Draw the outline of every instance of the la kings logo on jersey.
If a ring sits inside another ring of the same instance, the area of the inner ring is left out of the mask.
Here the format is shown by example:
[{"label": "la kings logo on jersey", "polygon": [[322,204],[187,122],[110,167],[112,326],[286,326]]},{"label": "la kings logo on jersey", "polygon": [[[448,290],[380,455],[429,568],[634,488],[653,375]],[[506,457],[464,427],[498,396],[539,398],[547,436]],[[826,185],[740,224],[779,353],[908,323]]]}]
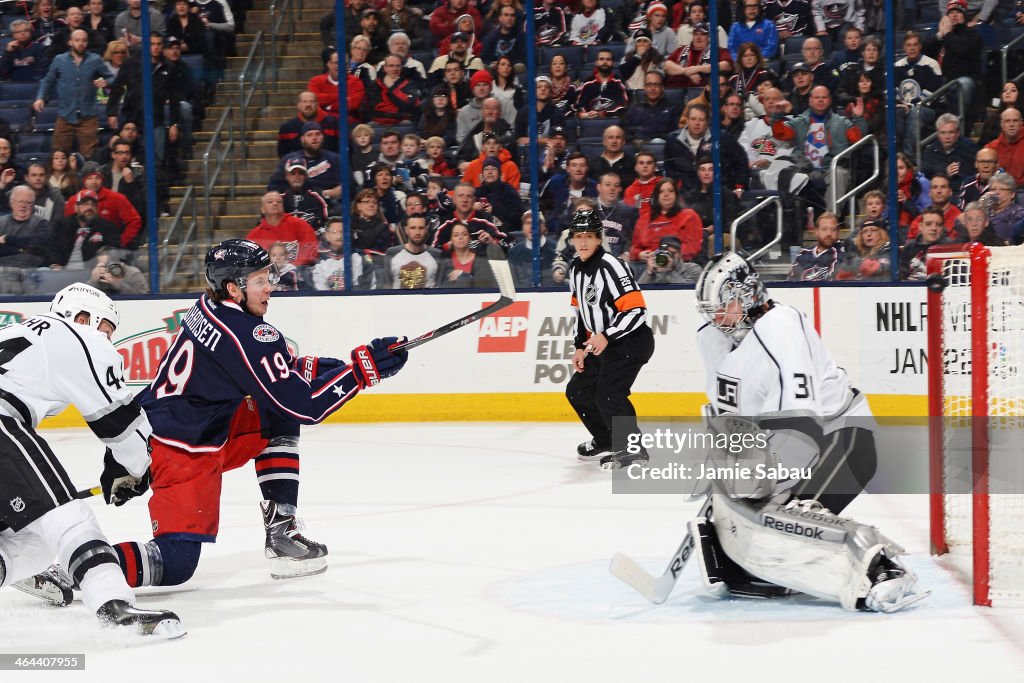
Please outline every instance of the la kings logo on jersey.
[{"label": "la kings logo on jersey", "polygon": [[730,409],[734,411],[738,410],[739,379],[738,379],[719,374],[717,377],[717,385],[716,398],[718,406],[722,409]]},{"label": "la kings logo on jersey", "polygon": [[10,500],[10,505],[12,509],[15,513],[20,513],[24,511],[26,506],[24,501],[20,497],[16,497]]}]

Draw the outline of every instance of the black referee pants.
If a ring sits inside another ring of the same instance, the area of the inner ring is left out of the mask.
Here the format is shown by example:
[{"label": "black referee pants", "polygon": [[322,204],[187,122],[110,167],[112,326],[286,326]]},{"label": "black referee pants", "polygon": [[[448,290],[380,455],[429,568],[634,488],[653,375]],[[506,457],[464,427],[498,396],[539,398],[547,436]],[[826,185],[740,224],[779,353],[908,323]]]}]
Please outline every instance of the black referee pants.
[{"label": "black referee pants", "polygon": [[[650,359],[654,351],[654,338],[651,329],[645,325],[623,338],[611,341],[601,355],[588,354],[584,360],[584,371],[575,373],[569,381],[566,390],[567,398],[598,447],[625,450],[628,435],[639,431],[636,420],[636,412],[629,399],[631,388],[641,369]],[[628,418],[622,424],[623,428],[612,434],[612,417]]]}]

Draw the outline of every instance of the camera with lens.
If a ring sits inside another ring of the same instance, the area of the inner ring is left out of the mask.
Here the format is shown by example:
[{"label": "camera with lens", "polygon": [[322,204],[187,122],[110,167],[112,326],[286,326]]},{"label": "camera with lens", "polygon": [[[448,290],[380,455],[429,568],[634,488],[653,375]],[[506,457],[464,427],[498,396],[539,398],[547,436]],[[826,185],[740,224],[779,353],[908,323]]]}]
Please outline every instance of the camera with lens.
[{"label": "camera with lens", "polygon": [[553,260],[551,268],[552,275],[556,281],[561,281],[565,279],[569,267],[567,262],[562,255],[557,255]]},{"label": "camera with lens", "polygon": [[118,278],[123,278],[125,274],[125,270],[123,264],[116,262],[106,264],[106,269],[108,273],[111,277]]},{"label": "camera with lens", "polygon": [[672,252],[668,248],[661,246],[655,251],[654,260],[657,267],[666,267],[671,264],[673,256]]}]

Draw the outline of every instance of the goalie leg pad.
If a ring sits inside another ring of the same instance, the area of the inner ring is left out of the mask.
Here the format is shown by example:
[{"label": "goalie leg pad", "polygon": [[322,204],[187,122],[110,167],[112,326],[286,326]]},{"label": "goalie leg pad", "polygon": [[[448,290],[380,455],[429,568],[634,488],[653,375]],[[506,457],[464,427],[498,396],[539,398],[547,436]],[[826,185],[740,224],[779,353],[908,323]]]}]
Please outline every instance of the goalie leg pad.
[{"label": "goalie leg pad", "polygon": [[[881,552],[889,560],[903,553],[903,549],[888,539],[874,527],[836,516],[812,501],[799,501],[785,505],[731,500],[727,495],[714,495],[715,521],[723,551],[747,572],[771,583],[827,600],[839,602],[846,610],[862,609],[872,587],[886,580],[876,573],[872,575],[873,563]],[[906,579],[898,597],[897,603],[912,590],[913,579]]]},{"label": "goalie leg pad", "polygon": [[726,554],[722,548],[714,524],[702,516],[689,523],[690,532],[696,540],[696,553],[701,576],[708,593],[716,597],[725,597],[729,595],[748,598],[771,598],[789,595],[792,591],[783,587],[761,580],[746,571]]}]

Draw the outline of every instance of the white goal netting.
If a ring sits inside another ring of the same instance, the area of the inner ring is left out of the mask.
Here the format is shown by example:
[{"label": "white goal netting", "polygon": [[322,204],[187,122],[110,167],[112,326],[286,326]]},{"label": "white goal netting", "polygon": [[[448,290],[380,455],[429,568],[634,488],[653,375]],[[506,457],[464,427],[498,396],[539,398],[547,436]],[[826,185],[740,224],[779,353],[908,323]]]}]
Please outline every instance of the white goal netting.
[{"label": "white goal netting", "polygon": [[[1024,423],[1024,247],[991,248],[987,267],[985,320],[972,318],[971,257],[965,254],[942,258],[942,273],[947,286],[942,295],[942,362],[943,506],[946,543],[955,555],[970,557],[988,547],[988,600],[1024,599],[1024,432],[1021,428]],[[972,462],[977,436],[972,434],[976,401],[983,396],[972,383],[972,350],[976,344],[986,348],[985,388],[988,410],[987,447],[982,448],[987,460],[987,484],[977,485]],[[975,323],[987,331],[987,339],[972,332]],[[988,524],[984,520],[985,497],[977,495],[987,489]],[[976,506],[983,506],[976,516]],[[973,580],[979,582],[978,571]]]}]

